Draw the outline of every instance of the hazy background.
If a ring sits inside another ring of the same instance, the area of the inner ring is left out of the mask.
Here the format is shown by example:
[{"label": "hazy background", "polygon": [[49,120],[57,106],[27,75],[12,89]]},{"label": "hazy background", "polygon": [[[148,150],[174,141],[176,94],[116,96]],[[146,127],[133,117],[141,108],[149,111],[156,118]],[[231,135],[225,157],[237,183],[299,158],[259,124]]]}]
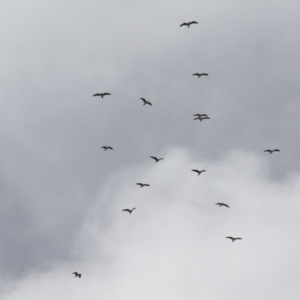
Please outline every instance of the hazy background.
[{"label": "hazy background", "polygon": [[[300,243],[299,169],[299,93],[298,75],[300,64],[299,44],[300,25],[299,14],[300,4],[294,1],[136,1],[1,1],[0,6],[0,62],[0,128],[1,148],[0,271],[2,299],[83,299],[200,299],[299,299]],[[207,113],[212,120],[193,121],[194,113]],[[229,235],[240,236],[244,239],[234,243],[224,238]],[[113,94],[102,99],[91,95],[106,91]],[[190,27],[179,27],[181,23],[194,20],[199,23]],[[139,189],[135,182],[149,182],[150,188]],[[227,202],[231,209],[216,207],[215,202]],[[199,78],[191,75],[196,72],[207,72],[210,76]],[[153,106],[142,106],[141,96],[151,101]],[[166,158],[156,165],[149,155]],[[269,155],[262,150],[277,148],[282,151]],[[190,171],[195,168],[207,170],[200,176]],[[138,208],[130,215],[120,210],[133,207]],[[102,145],[111,145],[115,150],[103,152]],[[79,281],[70,274],[75,271],[83,274]]]}]

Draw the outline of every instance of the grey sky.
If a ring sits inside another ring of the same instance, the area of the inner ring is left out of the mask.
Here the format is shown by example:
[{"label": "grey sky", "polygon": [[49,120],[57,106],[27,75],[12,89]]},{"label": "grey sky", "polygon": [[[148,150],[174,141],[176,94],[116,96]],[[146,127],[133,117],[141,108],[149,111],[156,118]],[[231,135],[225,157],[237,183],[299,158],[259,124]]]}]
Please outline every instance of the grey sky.
[{"label": "grey sky", "polygon": [[[299,299],[300,292],[289,278],[298,278],[297,258],[299,227],[297,202],[299,174],[299,86],[298,82],[299,58],[299,4],[295,1],[282,2],[270,1],[225,1],[52,1],[10,2],[1,2],[0,32],[2,39],[0,54],[1,100],[0,104],[1,164],[0,254],[1,280],[12,287],[5,299],[17,299],[23,291],[28,299],[44,290],[32,288],[38,282],[53,289],[58,300],[72,295],[74,282],[70,273],[76,270],[84,272],[77,298],[87,289],[92,289],[91,299],[101,296],[93,285],[100,285],[106,299],[128,299],[114,290],[124,291],[136,299],[197,299],[202,296],[196,279],[205,270],[202,280],[207,284],[206,297],[215,289],[210,299],[220,299],[224,294],[238,300],[261,280],[276,287],[275,291],[262,287],[247,295],[252,300],[259,292],[265,297]],[[207,113],[212,119],[203,122],[193,121],[193,113]],[[237,234],[245,238],[232,244],[223,237]],[[214,206],[217,201],[231,202],[230,211]],[[181,23],[194,20],[200,23],[189,28],[178,27]],[[150,189],[139,189],[134,183],[149,181]],[[109,92],[113,95],[104,98],[92,97],[96,92]],[[138,207],[130,216],[120,211],[127,207]],[[191,75],[196,72],[208,72],[209,76],[198,79]],[[267,155],[263,149],[279,148],[282,152]],[[192,168],[207,169],[200,177],[191,172]],[[141,96],[152,102],[152,107],[142,106]],[[166,158],[155,165],[149,155]],[[214,259],[224,267],[217,275],[211,271],[218,266]],[[279,260],[276,271],[284,275],[275,276],[272,264]],[[103,152],[102,145],[111,145],[115,150]],[[167,257],[171,249],[176,249],[174,256]],[[273,256],[268,256],[273,248],[278,248]],[[163,279],[170,276],[164,289]],[[239,291],[231,291],[235,285],[239,285]],[[156,259],[161,272],[154,268]],[[262,277],[256,277],[256,272],[262,272]],[[136,281],[141,288],[135,291]],[[220,285],[220,290],[216,289],[216,280]],[[40,299],[51,299],[50,294]]]}]

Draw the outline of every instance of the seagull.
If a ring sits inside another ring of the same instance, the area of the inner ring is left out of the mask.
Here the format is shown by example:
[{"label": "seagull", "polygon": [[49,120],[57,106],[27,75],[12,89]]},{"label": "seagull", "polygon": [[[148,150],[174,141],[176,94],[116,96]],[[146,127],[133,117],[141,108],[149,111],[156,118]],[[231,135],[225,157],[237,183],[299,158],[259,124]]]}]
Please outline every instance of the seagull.
[{"label": "seagull", "polygon": [[113,150],[113,148],[109,146],[102,146],[104,147],[100,147],[104,149],[104,151],[109,150],[107,149]]},{"label": "seagull", "polygon": [[152,156],[149,157],[155,160],[155,163],[159,162],[161,160],[165,158],[159,158]]},{"label": "seagull", "polygon": [[147,101],[145,101],[147,100],[143,98],[139,98],[145,103],[143,105],[149,104],[148,105],[152,106],[151,102]]},{"label": "seagull", "polygon": [[180,26],[180,27],[185,26],[187,26],[189,29],[190,25],[194,24],[198,24],[199,23],[195,21],[191,21],[191,22],[182,23]]},{"label": "seagull", "polygon": [[204,172],[207,170],[202,170],[200,171],[196,169],[191,170],[197,173],[198,173],[198,177],[202,172]]},{"label": "seagull", "polygon": [[197,117],[193,119],[195,120],[199,120],[201,123],[201,121],[206,119],[210,119],[210,117],[206,116],[202,116],[204,117]]},{"label": "seagull", "polygon": [[96,96],[101,96],[101,98],[102,98],[107,95],[112,95],[109,93],[97,93],[93,95],[93,97]]},{"label": "seagull", "polygon": [[230,208],[227,204],[223,203],[217,203],[214,205],[219,205],[219,207],[224,206],[228,207],[229,208]]},{"label": "seagull", "polygon": [[241,240],[243,239],[239,237],[235,238],[228,236],[230,237],[225,237],[231,239],[233,243],[235,240]]},{"label": "seagull", "polygon": [[151,186],[149,184],[137,183],[136,184],[136,185],[140,185],[141,188],[145,186]]},{"label": "seagull", "polygon": [[121,211],[125,211],[129,212],[130,215],[132,213],[134,209],[137,209],[135,208],[132,209],[131,210],[129,209],[124,209]]},{"label": "seagull", "polygon": [[199,79],[201,76],[208,76],[208,74],[206,73],[194,73],[193,76],[198,76]]},{"label": "seagull", "polygon": [[269,152],[269,154],[272,154],[274,152],[280,152],[280,150],[278,149],[273,149],[275,150],[266,149],[268,150],[264,150],[264,152]]},{"label": "seagull", "polygon": [[77,277],[81,278],[81,274],[80,274],[77,272],[76,272],[71,273],[75,275],[75,277]]},{"label": "seagull", "polygon": [[196,116],[200,118],[209,116],[206,114],[195,114],[192,116]]}]

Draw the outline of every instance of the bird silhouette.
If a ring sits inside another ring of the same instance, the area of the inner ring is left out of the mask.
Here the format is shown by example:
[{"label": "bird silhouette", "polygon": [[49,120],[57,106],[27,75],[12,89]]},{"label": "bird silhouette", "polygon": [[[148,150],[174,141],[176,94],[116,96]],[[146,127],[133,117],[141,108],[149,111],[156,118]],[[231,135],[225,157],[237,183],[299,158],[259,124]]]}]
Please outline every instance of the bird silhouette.
[{"label": "bird silhouette", "polygon": [[187,26],[189,29],[190,25],[194,24],[198,24],[198,22],[194,21],[190,21],[192,22],[186,22],[181,24],[180,27],[185,26]]},{"label": "bird silhouette", "polygon": [[232,240],[233,243],[235,240],[241,240],[243,239],[239,237],[235,238],[228,236],[230,237],[225,237]]},{"label": "bird silhouette", "polygon": [[109,146],[102,146],[104,147],[100,147],[104,149],[104,151],[109,150],[107,149],[113,150],[113,148]]},{"label": "bird silhouette", "polygon": [[219,207],[224,206],[228,207],[229,208],[230,208],[227,204],[223,203],[217,203],[214,205],[219,205]]},{"label": "bird silhouette", "polygon": [[112,95],[109,93],[97,93],[93,95],[93,97],[96,96],[100,96],[102,98],[107,95]]},{"label": "bird silhouette", "polygon": [[148,105],[152,106],[152,103],[143,98],[139,98],[145,103],[143,105],[149,104]]},{"label": "bird silhouette", "polygon": [[131,210],[129,209],[124,209],[121,211],[125,211],[129,212],[130,215],[133,211],[134,210],[137,208],[132,208]]},{"label": "bird silhouette", "polygon": [[206,114],[195,114],[192,116],[196,116],[200,118],[209,116]]},{"label": "bird silhouette", "polygon": [[193,76],[198,76],[199,79],[201,76],[208,76],[208,74],[206,73],[194,73]]},{"label": "bird silhouette", "polygon": [[165,158],[159,158],[152,156],[149,157],[155,160],[155,163],[159,162],[161,160]]},{"label": "bird silhouette", "polygon": [[278,149],[273,149],[275,150],[266,149],[268,150],[264,150],[264,152],[269,152],[269,154],[272,154],[274,152],[280,152],[280,150]]},{"label": "bird silhouette", "polygon": [[196,169],[191,170],[197,173],[198,173],[198,177],[202,172],[204,172],[207,170],[202,170],[200,171]]},{"label": "bird silhouette", "polygon": [[145,186],[151,186],[149,184],[137,183],[136,184],[136,185],[140,185],[141,188]]},{"label": "bird silhouette", "polygon": [[73,272],[72,274],[76,275],[73,277],[77,277],[81,278],[81,274],[80,274],[77,272]]},{"label": "bird silhouette", "polygon": [[197,116],[199,117],[194,118],[194,120],[199,120],[201,123],[203,120],[210,119],[210,117],[206,116],[200,117],[202,116]]}]

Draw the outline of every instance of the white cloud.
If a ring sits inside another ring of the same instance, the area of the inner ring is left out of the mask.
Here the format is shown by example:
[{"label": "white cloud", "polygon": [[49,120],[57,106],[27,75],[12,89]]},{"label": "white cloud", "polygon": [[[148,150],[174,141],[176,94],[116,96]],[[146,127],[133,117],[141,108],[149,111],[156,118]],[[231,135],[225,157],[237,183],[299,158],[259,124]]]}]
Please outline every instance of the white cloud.
[{"label": "white cloud", "polygon": [[[300,247],[299,237],[299,201],[300,177],[296,173],[282,182],[273,182],[268,171],[273,160],[281,158],[280,154],[276,157],[263,154],[259,155],[240,150],[235,151],[215,161],[200,160],[184,148],[170,148],[164,152],[164,160],[155,165],[151,160],[130,169],[124,169],[113,175],[107,180],[102,191],[87,216],[85,224],[78,236],[74,247],[75,261],[53,267],[53,271],[33,274],[15,284],[12,291],[2,296],[3,300],[26,299],[126,299],[234,299],[298,299],[300,295],[298,287],[299,275],[298,259]],[[199,176],[191,172],[192,168],[201,168],[208,170]],[[230,209],[217,207],[215,203],[220,201],[230,204]],[[224,237],[230,235],[244,238],[233,243]],[[148,182],[151,188],[139,188],[135,182]],[[82,272],[83,276],[80,280],[71,276],[72,271]],[[120,210],[133,207],[137,208],[131,215]]]}]

